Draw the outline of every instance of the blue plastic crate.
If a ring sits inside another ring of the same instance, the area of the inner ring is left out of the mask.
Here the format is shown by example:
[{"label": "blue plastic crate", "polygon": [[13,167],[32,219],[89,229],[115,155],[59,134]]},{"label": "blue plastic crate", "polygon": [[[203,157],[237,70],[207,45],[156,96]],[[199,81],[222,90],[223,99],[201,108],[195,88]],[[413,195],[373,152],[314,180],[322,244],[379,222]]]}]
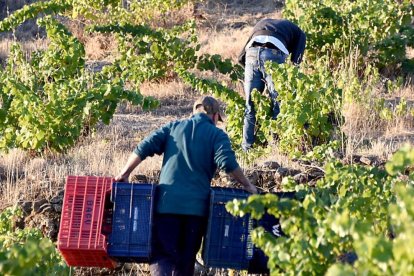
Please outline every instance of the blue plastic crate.
[{"label": "blue plastic crate", "polygon": [[[260,220],[253,220],[253,224],[255,228],[260,226],[264,228],[264,230],[272,235],[277,238],[286,235],[281,228],[279,219],[267,213],[265,213]],[[269,270],[267,267],[268,258],[263,251],[255,246],[253,256],[249,263],[248,273],[257,274],[268,274]],[[292,199],[296,196],[294,192],[280,192],[275,194],[280,198],[288,198]]]},{"label": "blue plastic crate", "polygon": [[243,190],[239,189],[212,187],[210,195],[210,206],[208,224],[207,230],[203,245],[203,250],[202,254],[204,265],[208,267],[229,268],[243,270],[248,268],[249,262],[253,255],[253,245],[249,234],[252,227],[252,221],[248,215],[241,217],[236,217],[227,212],[225,208],[226,203],[235,199],[246,199],[250,194]]},{"label": "blue plastic crate", "polygon": [[112,232],[109,237],[108,251],[108,255],[120,262],[148,262],[150,256],[151,234],[153,203],[155,187],[153,184],[143,184],[123,183],[115,182],[112,189],[111,200],[114,204],[113,209]]}]

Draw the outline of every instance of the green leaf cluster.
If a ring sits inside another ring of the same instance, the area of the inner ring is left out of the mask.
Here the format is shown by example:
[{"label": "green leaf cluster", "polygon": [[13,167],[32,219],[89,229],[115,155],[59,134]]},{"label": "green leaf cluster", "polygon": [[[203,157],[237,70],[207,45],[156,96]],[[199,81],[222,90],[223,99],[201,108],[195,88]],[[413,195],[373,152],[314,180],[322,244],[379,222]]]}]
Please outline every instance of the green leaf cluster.
[{"label": "green leaf cluster", "polygon": [[[249,214],[254,218],[259,219],[266,212],[280,219],[282,228],[286,236],[277,238],[264,231],[260,226],[252,231],[252,241],[264,251],[269,258],[268,266],[272,274],[303,275],[408,275],[414,273],[412,249],[414,238],[414,211],[411,203],[414,198],[414,194],[412,173],[406,174],[414,163],[413,156],[414,150],[408,146],[398,151],[386,165],[387,170],[374,167],[367,167],[356,165],[345,165],[338,162],[330,162],[325,166],[326,176],[318,181],[315,188],[304,185],[292,185],[296,192],[296,199],[280,198],[273,194],[254,195],[243,201],[234,201],[227,204],[226,208],[235,215]],[[355,261],[345,261],[350,252],[356,256]]]},{"label": "green leaf cluster", "polygon": [[361,53],[358,65],[375,64],[379,68],[387,68],[391,70],[401,66],[406,58],[406,46],[412,45],[414,40],[414,29],[411,24],[411,18],[414,14],[414,4],[409,0],[396,1],[392,0],[383,0],[379,1],[363,0],[356,1],[348,0],[344,1],[339,0],[306,1],[288,0],[283,11],[284,17],[297,23],[307,35],[307,50],[306,57],[312,61],[316,61],[322,56],[331,55],[333,65],[337,65],[344,58],[349,56],[356,47]]},{"label": "green leaf cluster", "polygon": [[234,144],[241,144],[243,121],[244,101],[239,93],[214,79],[197,76],[196,71],[208,71],[217,72],[228,77],[232,81],[239,80],[243,72],[241,66],[233,64],[229,59],[223,59],[218,55],[198,54],[200,47],[195,30],[195,22],[190,21],[185,24],[168,29],[164,28],[154,29],[147,25],[119,24],[92,26],[89,31],[117,34],[120,55],[113,65],[113,74],[133,85],[138,90],[141,84],[148,81],[156,82],[176,76],[202,94],[209,94],[221,99],[227,106],[226,112],[227,116],[227,129]]},{"label": "green leaf cluster", "polygon": [[123,90],[124,84],[122,80],[111,76],[110,68],[98,73],[88,72],[85,68],[85,53],[83,45],[67,31],[65,27],[55,19],[46,17],[38,20],[39,25],[45,26],[50,42],[46,50],[34,53],[31,60],[27,60],[18,44],[13,45],[6,67],[0,74],[0,97],[1,101],[0,110],[0,149],[6,149],[15,147],[39,152],[45,150],[62,151],[75,144],[80,136],[93,129],[99,121],[108,124],[114,113],[118,103],[123,100],[128,100],[136,104],[151,105],[152,101],[148,101],[138,93]]},{"label": "green leaf cluster", "polygon": [[[265,133],[276,133],[279,138],[279,146],[282,151],[292,155],[299,155],[310,151],[314,146],[323,144],[328,142],[332,136],[333,126],[333,119],[342,121],[340,114],[342,105],[342,90],[337,86],[334,78],[325,62],[322,59],[313,65],[304,64],[301,68],[289,63],[283,64],[267,63],[267,67],[272,77],[275,86],[275,90],[278,91],[278,101],[280,104],[280,113],[277,118],[276,122],[265,125]],[[268,112],[267,119],[265,114],[261,122],[262,125],[270,120],[270,115]]]},{"label": "green leaf cluster", "polygon": [[30,228],[21,229],[15,228],[12,222],[22,217],[22,210],[16,207],[11,207],[4,210],[0,214],[0,274],[5,275],[14,275],[18,276],[22,275],[69,275],[69,269],[64,263],[54,244],[48,239],[43,237],[39,230]]}]

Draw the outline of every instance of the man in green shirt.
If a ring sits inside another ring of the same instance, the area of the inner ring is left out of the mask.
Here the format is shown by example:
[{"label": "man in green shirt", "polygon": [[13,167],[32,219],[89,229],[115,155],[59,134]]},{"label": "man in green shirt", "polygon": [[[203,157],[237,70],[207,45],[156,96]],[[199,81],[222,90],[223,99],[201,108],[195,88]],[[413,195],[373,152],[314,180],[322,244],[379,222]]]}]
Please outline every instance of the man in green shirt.
[{"label": "man in green shirt", "polygon": [[248,192],[257,193],[256,187],[246,178],[238,164],[228,136],[224,131],[216,127],[217,122],[222,120],[219,104],[212,96],[200,97],[195,103],[192,118],[171,122],[154,131],[137,146],[119,175],[115,177],[116,181],[127,182],[130,174],[144,159],[155,154],[164,154],[159,183],[157,187],[153,226],[152,255],[150,263],[151,275],[193,275],[195,259],[206,229],[209,204],[210,183],[218,167],[237,180]]}]

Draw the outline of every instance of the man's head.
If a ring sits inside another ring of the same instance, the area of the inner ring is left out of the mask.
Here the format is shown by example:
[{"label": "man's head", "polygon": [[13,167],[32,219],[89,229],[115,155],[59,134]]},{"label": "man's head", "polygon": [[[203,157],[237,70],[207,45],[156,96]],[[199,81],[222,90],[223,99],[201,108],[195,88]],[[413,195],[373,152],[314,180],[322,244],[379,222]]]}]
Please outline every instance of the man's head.
[{"label": "man's head", "polygon": [[195,101],[193,109],[193,113],[201,113],[199,112],[205,113],[209,115],[213,115],[217,114],[218,118],[218,121],[223,121],[224,116],[220,110],[220,108],[219,104],[217,100],[210,96],[202,96]]}]

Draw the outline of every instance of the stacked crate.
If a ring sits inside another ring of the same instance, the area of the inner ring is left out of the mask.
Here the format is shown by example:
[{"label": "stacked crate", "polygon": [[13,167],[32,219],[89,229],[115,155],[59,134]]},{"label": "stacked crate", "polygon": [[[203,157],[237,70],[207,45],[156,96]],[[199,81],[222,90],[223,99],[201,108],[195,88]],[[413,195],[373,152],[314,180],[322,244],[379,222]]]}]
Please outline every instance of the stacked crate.
[{"label": "stacked crate", "polygon": [[114,268],[116,263],[107,255],[107,238],[103,232],[110,230],[111,217],[104,214],[105,209],[111,209],[109,198],[113,179],[109,177],[79,176],[68,176],[66,180],[64,197],[58,239],[58,248],[66,262],[70,266],[101,267]]},{"label": "stacked crate", "polygon": [[66,180],[64,200],[62,210],[58,240],[58,248],[66,262],[70,266],[115,268],[116,261],[125,262],[148,262],[150,254],[150,247],[154,185],[148,184],[114,183],[112,178],[108,177],[80,176],[68,176]]},{"label": "stacked crate", "polygon": [[109,238],[108,253],[111,257],[121,262],[148,262],[150,255],[151,228],[152,224],[152,215],[154,192],[154,185],[148,184],[114,183],[113,186],[111,200],[113,203],[113,219],[112,232]]},{"label": "stacked crate", "polygon": [[[268,257],[261,250],[253,245],[250,234],[252,229],[260,226],[277,238],[284,235],[280,225],[279,219],[266,213],[260,220],[253,220],[247,215],[240,217],[236,217],[227,212],[225,207],[226,203],[235,199],[246,199],[250,194],[244,190],[227,188],[212,187],[210,197],[210,206],[207,230],[203,246],[203,256],[204,265],[210,267],[246,270],[250,273],[269,273],[267,266]],[[293,198],[295,193],[275,193],[280,198]]]},{"label": "stacked crate", "polygon": [[204,265],[208,267],[227,268],[243,270],[248,269],[250,260],[253,256],[253,246],[250,235],[250,232],[253,226],[253,222],[248,215],[241,217],[236,217],[227,212],[225,207],[226,203],[235,199],[246,199],[250,194],[244,190],[228,188],[212,187],[210,195],[210,206],[206,236],[204,240],[202,258],[203,256]]}]

